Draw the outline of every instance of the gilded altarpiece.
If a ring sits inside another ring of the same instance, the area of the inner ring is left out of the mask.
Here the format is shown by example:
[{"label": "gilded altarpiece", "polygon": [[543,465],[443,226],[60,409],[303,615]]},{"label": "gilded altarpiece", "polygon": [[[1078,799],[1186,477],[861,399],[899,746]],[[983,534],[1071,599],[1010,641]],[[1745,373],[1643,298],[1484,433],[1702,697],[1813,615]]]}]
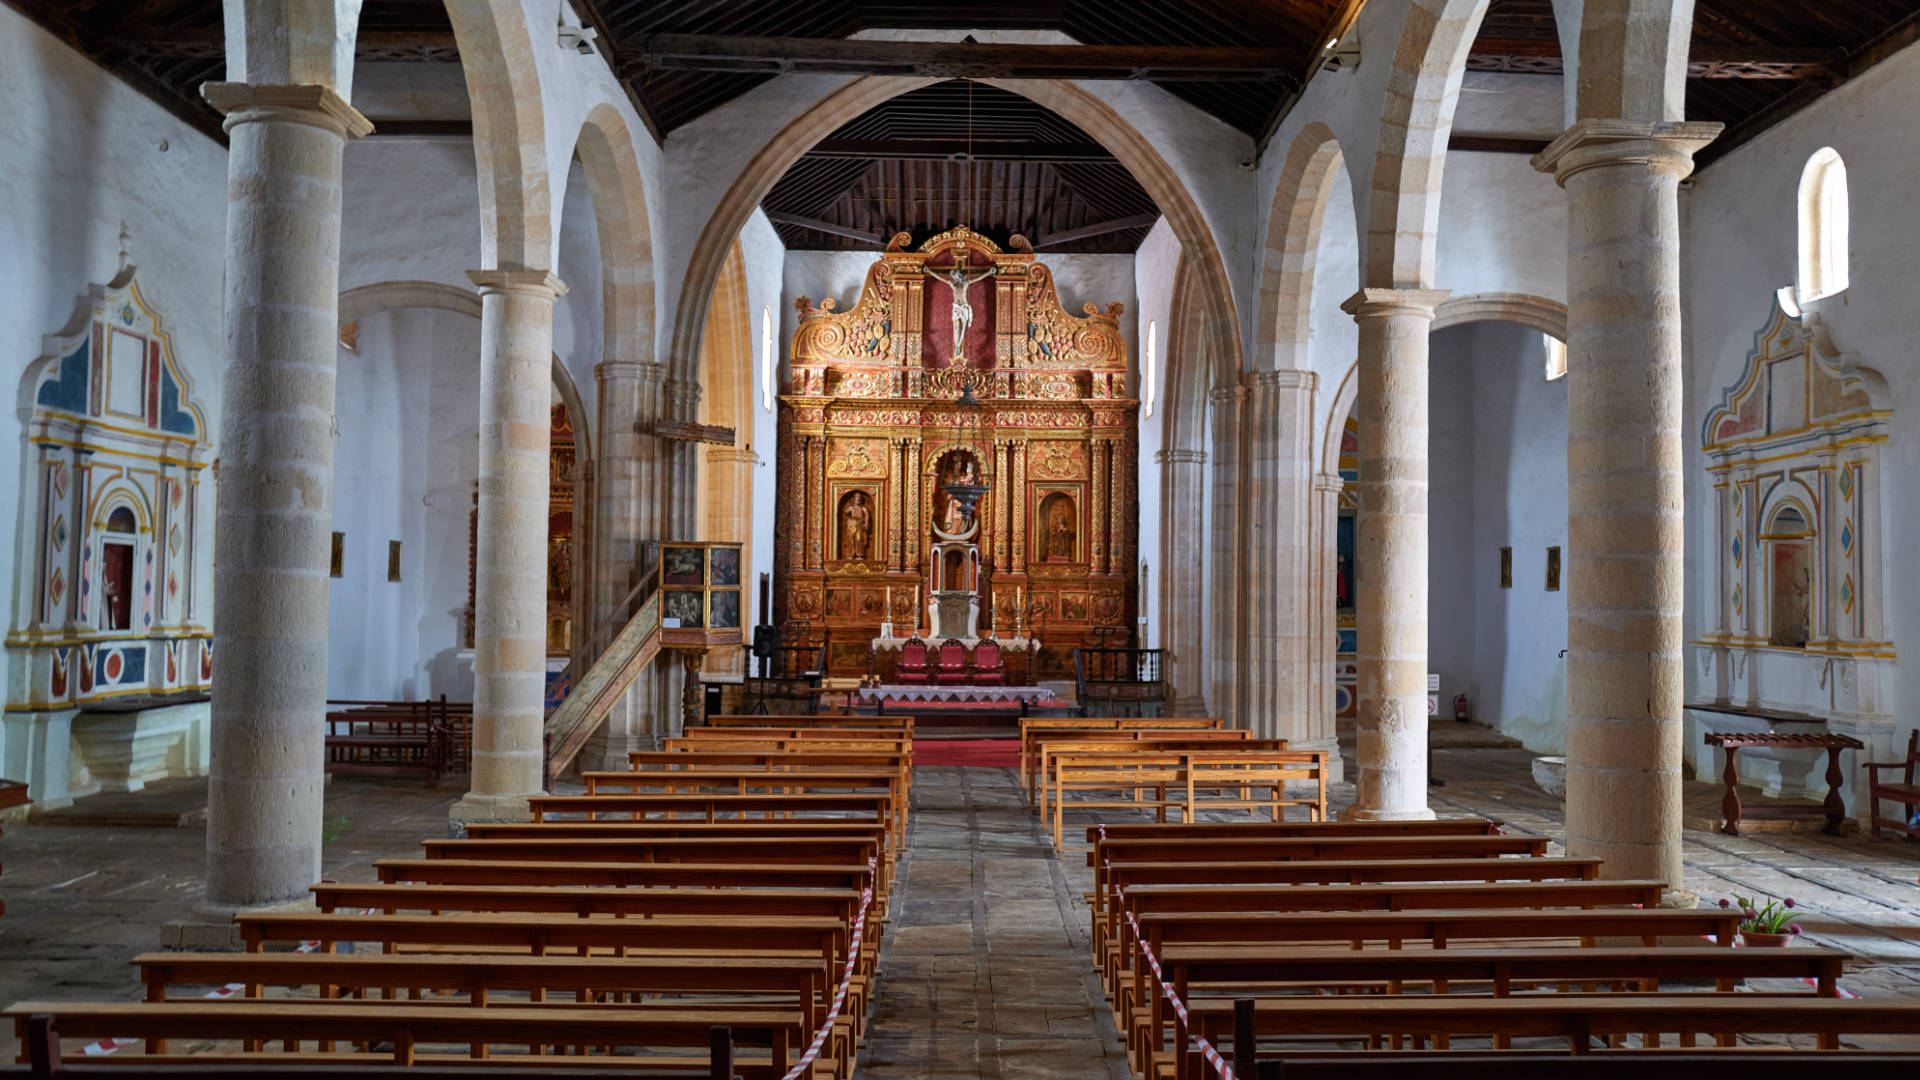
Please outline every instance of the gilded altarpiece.
[{"label": "gilded altarpiece", "polygon": [[[980,557],[980,631],[1004,638],[1027,633],[1042,641],[1037,675],[1070,677],[1074,647],[1095,644],[1097,630],[1125,632],[1133,624],[1137,551],[1137,401],[1127,395],[1128,360],[1117,303],[1071,315],[1061,308],[1051,272],[1016,235],[1009,251],[962,227],[908,250],[909,236],[900,233],[869,269],[859,301],[848,311],[798,298],[799,327],[790,345],[790,392],[780,398],[775,620],[805,626],[827,645],[830,674],[859,675],[868,669],[870,643],[889,619],[898,636],[930,633],[927,605],[935,527],[952,518],[942,485],[970,470],[987,488],[974,513]],[[969,385],[981,408],[962,411],[954,403]]]}]

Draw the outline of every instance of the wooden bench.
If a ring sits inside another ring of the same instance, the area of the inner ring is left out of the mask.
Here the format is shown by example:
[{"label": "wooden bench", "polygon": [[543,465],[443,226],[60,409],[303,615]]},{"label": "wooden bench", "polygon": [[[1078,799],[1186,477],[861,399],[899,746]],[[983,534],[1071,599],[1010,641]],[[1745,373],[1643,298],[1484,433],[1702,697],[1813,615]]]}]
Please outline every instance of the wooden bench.
[{"label": "wooden bench", "polygon": [[873,875],[865,863],[840,865],[820,864],[554,862],[490,860],[385,858],[374,861],[373,868],[380,882],[464,885],[507,884],[525,887],[558,886],[595,886],[611,888],[739,888],[743,887],[844,889],[868,887]]},{"label": "wooden bench", "polygon": [[616,889],[580,886],[521,887],[517,886],[323,882],[310,887],[317,908],[325,914],[345,908],[369,909],[390,914],[408,911],[449,912],[517,912],[620,917],[790,915],[851,919],[858,909],[861,895],[856,890],[683,888]]},{"label": "wooden bench", "polygon": [[1019,748],[1020,774],[1023,785],[1027,783],[1030,762],[1037,735],[1043,732],[1061,731],[1093,733],[1118,731],[1136,728],[1156,728],[1160,730],[1219,730],[1225,726],[1222,718],[1059,717],[1020,717],[1019,722]]},{"label": "wooden bench", "polygon": [[[1152,807],[1161,821],[1170,807],[1180,808],[1183,822],[1194,822],[1203,809],[1267,810],[1277,822],[1289,805],[1306,807],[1312,822],[1326,819],[1326,751],[1289,751],[1282,744],[1272,749],[1237,749],[1230,751],[1180,751],[1145,750],[1121,753],[1056,751],[1046,774],[1040,809],[1043,819],[1050,811],[1055,848],[1063,847],[1068,793],[1095,793],[1095,797],[1074,799],[1071,809]],[[1304,798],[1287,795],[1286,784],[1297,781],[1314,782],[1315,794]],[[1143,787],[1153,789],[1154,798],[1142,798]],[[1201,797],[1209,792],[1229,792],[1226,796]],[[1101,799],[1100,792],[1115,793]]]},{"label": "wooden bench", "polygon": [[[1482,988],[1497,997],[1510,996],[1515,988],[1569,984],[1615,984],[1640,992],[1654,992],[1675,981],[1709,981],[1721,992],[1731,992],[1744,980],[1758,978],[1806,979],[1814,996],[1834,998],[1847,954],[1819,948],[1771,949],[1727,949],[1718,947],[1543,949],[1514,948],[1338,951],[1236,946],[1173,946],[1158,958],[1168,982],[1186,1005],[1221,996],[1213,987],[1259,985],[1290,993],[1362,990],[1393,993],[1415,986],[1437,993],[1457,992],[1463,985]],[[1168,1012],[1164,997],[1156,995],[1156,1018],[1164,1023]],[[1175,1047],[1186,1047],[1186,1031],[1175,1023]]]},{"label": "wooden bench", "polygon": [[718,728],[740,727],[753,728],[782,727],[820,729],[847,728],[876,729],[896,729],[911,739],[914,732],[914,716],[907,715],[801,714],[797,715],[714,715],[706,718],[706,726]]},{"label": "wooden bench", "polygon": [[[1239,1080],[1537,1080],[1546,1075],[1558,1080],[1806,1080],[1808,1061],[1800,1055],[1763,1048],[1718,1050],[1694,1053],[1671,1050],[1639,1051],[1617,1050],[1595,1055],[1538,1055],[1521,1052],[1375,1053],[1339,1057],[1293,1056],[1242,1064],[1236,1052],[1234,1068]],[[1920,1054],[1842,1051],[1823,1051],[1816,1062],[1825,1071],[1844,1076],[1903,1076],[1920,1072]]]},{"label": "wooden bench", "polygon": [[329,711],[325,717],[324,739],[327,773],[393,776],[421,776],[427,785],[435,785],[446,768],[450,750],[445,728],[428,703],[355,703],[358,707],[345,711]]},{"label": "wooden bench", "polygon": [[[734,734],[736,729],[725,729],[705,736],[671,737],[662,740],[663,749],[670,752],[694,751],[699,752],[723,751],[742,752],[842,752],[883,753],[901,757],[911,762],[912,746],[911,741],[859,738],[812,738]],[[823,731],[822,735],[835,734]]]},{"label": "wooden bench", "polygon": [[[695,771],[756,768],[771,772],[792,771],[816,768],[886,768],[897,772],[906,790],[910,790],[912,778],[912,757],[910,753],[802,749],[786,751],[757,749],[737,750],[712,750],[702,747],[694,749],[628,753],[630,771]],[[585,775],[589,777],[606,774],[594,772]]]},{"label": "wooden bench", "polygon": [[1331,829],[1331,835],[1319,834],[1320,824],[1298,823],[1299,833],[1268,836],[1239,836],[1208,840],[1204,843],[1157,837],[1135,839],[1107,837],[1087,852],[1088,864],[1097,868],[1105,861],[1151,861],[1174,862],[1329,859],[1486,858],[1545,855],[1549,842],[1547,837],[1500,835],[1351,834]]},{"label": "wooden bench", "polygon": [[426,858],[531,862],[595,862],[640,863],[692,862],[826,865],[873,864],[876,870],[875,893],[882,896],[890,887],[889,859],[884,858],[884,838],[851,837],[779,837],[761,836],[653,836],[568,839],[563,845],[537,836],[496,839],[429,839],[421,842]]},{"label": "wooden bench", "polygon": [[1315,823],[1289,822],[1210,822],[1177,824],[1134,822],[1107,822],[1086,826],[1086,838],[1091,845],[1104,837],[1116,840],[1164,837],[1208,840],[1240,836],[1343,835],[1423,835],[1427,836],[1500,835],[1505,822],[1495,819],[1454,817],[1422,820],[1388,821],[1352,821],[1332,820]]},{"label": "wooden bench", "polygon": [[696,771],[666,770],[582,773],[589,797],[620,791],[624,793],[710,791],[745,795],[753,793],[781,794],[811,792],[853,792],[880,789],[888,792],[892,801],[892,825],[896,843],[904,843],[910,784],[900,768],[837,769],[801,767],[775,773],[765,769],[704,769]]},{"label": "wooden bench", "polygon": [[[1920,1000],[1909,998],[1846,1000],[1797,996],[1782,998],[1742,994],[1617,994],[1600,996],[1550,994],[1495,998],[1411,995],[1358,998],[1255,998],[1247,1020],[1251,1035],[1349,1039],[1412,1036],[1416,1046],[1437,1039],[1483,1038],[1493,1042],[1527,1038],[1564,1039],[1570,1054],[1606,1057],[1612,1052],[1592,1047],[1593,1040],[1639,1035],[1657,1040],[1671,1034],[1682,1049],[1694,1047],[1701,1035],[1730,1047],[1737,1037],[1758,1035],[1811,1036],[1820,1051],[1839,1050],[1842,1037],[1859,1034],[1920,1036]],[[1194,1032],[1210,1042],[1229,1042],[1234,1026],[1234,1002],[1204,1000],[1188,1006]],[[1539,1054],[1531,1058],[1546,1076],[1564,1055]],[[1801,1069],[1819,1069],[1819,1056],[1799,1058]],[[1317,1058],[1334,1057],[1324,1051],[1310,1051]]]},{"label": "wooden bench", "polygon": [[1088,731],[1041,731],[1031,734],[1031,744],[1021,770],[1021,781],[1031,804],[1036,803],[1042,792],[1050,748],[1077,751],[1119,750],[1124,743],[1126,749],[1147,749],[1143,744],[1150,743],[1163,750],[1204,749],[1224,743],[1251,744],[1260,748],[1285,749],[1285,740],[1254,740],[1251,732],[1241,729],[1223,729],[1215,730],[1123,729]]},{"label": "wooden bench", "polygon": [[[578,1053],[528,1054],[530,1061],[549,1066],[623,1068],[643,1077],[651,1064],[681,1072],[706,1060],[591,1053],[612,1048],[707,1050],[714,1025],[730,1026],[737,1040],[756,1038],[770,1050],[762,1062],[734,1065],[744,1076],[780,1077],[789,1066],[794,1044],[803,1033],[803,1013],[728,1008],[629,1010],[498,1007],[478,1009],[387,1003],[291,1002],[187,1002],[112,1004],[28,1001],[6,1009],[24,1046],[28,1017],[47,1015],[62,1038],[236,1041],[250,1048],[218,1057],[236,1063],[250,1056],[258,1069],[299,1060],[292,1052],[261,1052],[251,1048],[270,1041],[297,1048],[301,1043],[390,1043],[393,1049],[382,1057],[396,1065],[490,1057],[492,1047],[572,1048]],[[463,1055],[418,1052],[421,1044],[463,1044],[471,1048]],[[128,1065],[181,1055],[127,1055],[117,1057]],[[351,1061],[351,1055],[322,1055],[319,1061]]]}]

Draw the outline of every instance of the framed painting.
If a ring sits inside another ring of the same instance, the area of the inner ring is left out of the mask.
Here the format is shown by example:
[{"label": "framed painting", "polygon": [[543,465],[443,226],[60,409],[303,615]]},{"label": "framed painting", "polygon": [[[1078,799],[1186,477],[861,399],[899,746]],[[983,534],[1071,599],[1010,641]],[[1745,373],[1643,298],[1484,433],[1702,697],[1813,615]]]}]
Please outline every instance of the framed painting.
[{"label": "framed painting", "polygon": [[670,546],[663,549],[662,560],[663,585],[672,586],[700,586],[705,584],[705,549],[697,546]]}]

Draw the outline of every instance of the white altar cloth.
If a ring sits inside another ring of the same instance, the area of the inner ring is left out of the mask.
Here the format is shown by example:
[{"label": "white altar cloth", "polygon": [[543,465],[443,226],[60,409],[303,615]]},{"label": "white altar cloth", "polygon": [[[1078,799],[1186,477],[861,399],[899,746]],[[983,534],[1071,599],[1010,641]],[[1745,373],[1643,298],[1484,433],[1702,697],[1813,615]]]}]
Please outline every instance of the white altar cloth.
[{"label": "white altar cloth", "polygon": [[[991,639],[1007,651],[1026,651],[1030,646],[1036,649],[1042,645],[1038,640],[1022,636]],[[870,646],[873,651],[900,651],[909,637],[882,637],[870,639]],[[972,650],[987,638],[959,638],[963,645]],[[922,641],[928,645],[930,653],[936,651],[942,639],[922,637]]]},{"label": "white altar cloth", "polygon": [[924,685],[882,685],[860,688],[857,692],[861,702],[871,704],[910,702],[952,704],[1026,704],[1046,706],[1058,703],[1054,693],[1050,688],[1029,686]]}]

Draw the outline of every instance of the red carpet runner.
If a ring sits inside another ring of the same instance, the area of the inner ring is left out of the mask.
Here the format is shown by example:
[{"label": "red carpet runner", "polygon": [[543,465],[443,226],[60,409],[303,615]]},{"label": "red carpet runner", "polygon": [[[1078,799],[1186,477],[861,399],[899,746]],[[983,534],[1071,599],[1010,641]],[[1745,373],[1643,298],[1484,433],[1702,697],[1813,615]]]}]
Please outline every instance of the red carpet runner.
[{"label": "red carpet runner", "polygon": [[1017,739],[914,739],[914,759],[916,766],[957,766],[987,768],[1018,768],[1019,744]]}]

